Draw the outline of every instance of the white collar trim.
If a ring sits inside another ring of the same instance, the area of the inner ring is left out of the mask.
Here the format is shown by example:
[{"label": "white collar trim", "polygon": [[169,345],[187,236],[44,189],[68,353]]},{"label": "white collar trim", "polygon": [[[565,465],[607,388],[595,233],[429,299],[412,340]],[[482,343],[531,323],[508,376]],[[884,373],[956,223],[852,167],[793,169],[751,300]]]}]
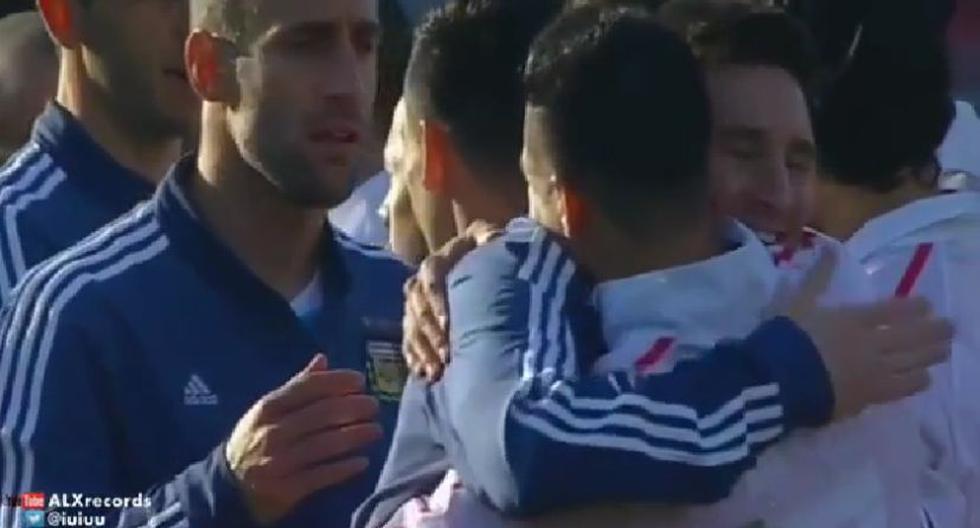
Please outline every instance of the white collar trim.
[{"label": "white collar trim", "polygon": [[922,229],[962,216],[980,216],[980,193],[967,191],[959,192],[920,199],[870,220],[846,242],[847,248],[857,260],[863,260],[879,249]]}]

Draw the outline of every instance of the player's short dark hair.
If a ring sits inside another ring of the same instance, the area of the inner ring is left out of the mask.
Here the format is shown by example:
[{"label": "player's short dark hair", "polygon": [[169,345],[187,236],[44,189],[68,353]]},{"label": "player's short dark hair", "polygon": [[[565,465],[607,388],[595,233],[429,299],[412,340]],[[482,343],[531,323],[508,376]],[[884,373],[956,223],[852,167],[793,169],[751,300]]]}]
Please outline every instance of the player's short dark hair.
[{"label": "player's short dark hair", "polygon": [[481,173],[513,177],[508,181],[487,182],[506,186],[523,185],[519,163],[522,144],[524,101],[521,72],[531,42],[540,29],[561,10],[563,0],[458,0],[431,13],[418,30],[406,85],[406,99],[409,111],[443,123],[462,157]]},{"label": "player's short dark hair", "polygon": [[804,22],[811,32],[817,45],[822,65],[827,69],[833,71],[839,70],[846,61],[855,41],[858,30],[870,22],[874,25],[888,24],[890,20],[897,20],[900,11],[919,11],[913,22],[919,29],[939,38],[944,37],[955,12],[956,0],[786,0],[786,9]]},{"label": "player's short dark hair", "polygon": [[526,72],[527,102],[544,111],[546,131],[556,169],[566,185],[593,201],[623,232],[644,239],[655,229],[663,229],[663,222],[680,222],[704,213],[708,192],[706,162],[710,133],[709,105],[700,67],[686,44],[642,9],[622,7],[588,6],[570,9],[545,29],[532,46]]},{"label": "player's short dark hair", "polygon": [[658,14],[661,21],[679,34],[689,43],[695,55],[706,68],[730,65],[755,66],[769,66],[779,68],[791,74],[808,96],[812,93],[819,65],[816,47],[804,24],[782,10],[768,6],[769,3],[725,0],[673,0],[663,5]]},{"label": "player's short dark hair", "polygon": [[24,11],[0,17],[0,47],[16,47],[21,45],[26,46],[39,56],[57,56],[58,48],[46,30],[43,19],[37,11]]},{"label": "player's short dark hair", "polygon": [[858,186],[877,192],[888,192],[903,184],[899,172],[904,168],[921,168],[935,164],[935,152],[944,139],[955,113],[951,93],[950,66],[944,38],[921,20],[923,12],[902,0],[882,7],[881,12],[869,14],[855,47],[837,73],[827,82],[816,112],[815,129],[824,174],[840,183]]}]

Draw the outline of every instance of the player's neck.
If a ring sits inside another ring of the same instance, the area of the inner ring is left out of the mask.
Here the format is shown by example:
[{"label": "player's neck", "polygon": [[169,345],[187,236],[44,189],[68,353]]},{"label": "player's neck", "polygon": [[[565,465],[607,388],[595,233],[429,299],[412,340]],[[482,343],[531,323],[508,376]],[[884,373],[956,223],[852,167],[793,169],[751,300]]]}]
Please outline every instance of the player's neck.
[{"label": "player's neck", "polygon": [[66,109],[85,129],[90,136],[119,164],[131,170],[141,178],[153,184],[160,182],[166,175],[170,167],[178,158],[181,152],[181,138],[149,139],[139,131],[127,130],[125,124],[116,119],[94,92],[81,69],[68,57],[63,57],[56,97],[56,102]]},{"label": "player's neck", "polygon": [[936,195],[938,191],[934,189],[928,189],[912,182],[908,182],[887,193],[879,193],[852,186],[828,184],[828,194],[833,197],[825,203],[834,203],[834,208],[828,208],[820,215],[818,226],[821,231],[841,241],[846,241],[871,220],[904,206],[914,201]]},{"label": "player's neck", "polygon": [[599,281],[615,280],[660,270],[691,264],[711,258],[726,252],[726,245],[722,231],[715,222],[702,222],[703,225],[693,226],[686,230],[672,229],[659,235],[651,235],[642,242],[616,234],[606,233],[599,236],[588,236],[573,242],[573,252],[591,271]]},{"label": "player's neck", "polygon": [[513,219],[525,215],[527,210],[527,197],[526,186],[521,185],[520,190],[477,188],[460,199],[454,200],[454,211],[458,234],[463,234],[469,226],[478,221],[502,229]]},{"label": "player's neck", "polygon": [[189,193],[200,214],[212,230],[262,281],[288,299],[299,293],[311,280],[319,264],[319,250],[324,232],[326,209],[305,208],[290,202],[261,174],[256,171],[241,158],[233,141],[224,134],[205,128],[202,132],[202,141],[197,163],[198,175],[193,180]]}]

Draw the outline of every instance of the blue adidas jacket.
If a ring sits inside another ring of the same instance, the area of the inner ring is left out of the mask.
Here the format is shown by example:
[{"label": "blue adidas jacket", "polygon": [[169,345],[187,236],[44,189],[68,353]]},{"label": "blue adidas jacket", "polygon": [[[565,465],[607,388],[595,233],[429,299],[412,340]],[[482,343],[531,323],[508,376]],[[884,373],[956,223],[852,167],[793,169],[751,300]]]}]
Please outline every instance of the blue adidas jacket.
[{"label": "blue adidas jacket", "polygon": [[[322,250],[323,311],[311,327],[296,317],[288,302],[258,279],[198,221],[181,189],[194,169],[194,158],[180,162],[153,199],[75,246],[28,272],[0,319],[0,391],[2,494],[74,492],[115,496],[149,494],[153,507],[102,511],[112,516],[109,526],[200,527],[235,527],[251,525],[224,458],[222,444],[237,421],[259,398],[292,377],[318,352],[327,354],[331,367],[367,372],[370,391],[382,400],[381,420],[387,436],[367,453],[372,465],[364,475],[339,487],[322,491],[303,503],[281,526],[347,527],[352,512],[374,487],[389,445],[406,371],[400,352],[400,327],[403,305],[402,286],[410,270],[381,250],[360,246],[328,230]],[[6,523],[18,513],[5,507]]]},{"label": "blue adidas jacket", "polygon": [[[525,219],[512,222],[504,236],[467,256],[449,277],[452,360],[442,381],[433,385],[411,379],[406,390],[392,449],[376,493],[357,511],[354,526],[382,526],[408,498],[432,491],[448,468],[456,469],[465,485],[495,508],[506,514],[527,515],[611,501],[705,503],[723,499],[764,448],[798,427],[825,424],[834,404],[828,375],[809,338],[787,319],[777,318],[765,324],[744,341],[718,345],[720,350],[663,375],[638,377],[626,371],[604,376],[587,374],[602,350],[600,323],[590,304],[592,284],[555,238]],[[759,421],[750,411],[775,404],[782,413]],[[781,436],[765,439],[753,433],[782,428]]]},{"label": "blue adidas jacket", "polygon": [[52,102],[36,122],[30,141],[0,168],[0,305],[8,299],[11,291],[27,270],[58,252],[69,247],[152,196],[154,186],[118,163],[92,139],[77,120],[67,110]]}]

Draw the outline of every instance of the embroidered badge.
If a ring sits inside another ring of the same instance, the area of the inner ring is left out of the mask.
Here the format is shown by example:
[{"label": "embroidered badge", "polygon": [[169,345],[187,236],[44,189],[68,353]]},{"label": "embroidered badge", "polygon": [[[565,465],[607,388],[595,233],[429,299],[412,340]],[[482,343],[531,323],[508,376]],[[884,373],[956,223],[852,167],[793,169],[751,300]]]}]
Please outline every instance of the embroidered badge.
[{"label": "embroidered badge", "polygon": [[368,360],[368,379],[371,391],[381,400],[394,401],[400,400],[408,375],[408,369],[398,343],[388,341],[368,340],[366,345]]}]

